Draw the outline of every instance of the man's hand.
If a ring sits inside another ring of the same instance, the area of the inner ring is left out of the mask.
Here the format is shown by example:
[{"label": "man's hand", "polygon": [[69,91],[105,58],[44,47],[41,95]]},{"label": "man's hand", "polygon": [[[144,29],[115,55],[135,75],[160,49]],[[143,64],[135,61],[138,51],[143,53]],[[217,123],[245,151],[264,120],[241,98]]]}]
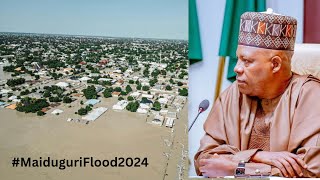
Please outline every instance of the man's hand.
[{"label": "man's hand", "polygon": [[199,162],[199,166],[200,164],[199,170],[202,174],[203,176],[208,177],[221,177],[233,175],[235,170],[237,166],[237,164],[230,159],[226,157],[222,156],[217,155],[219,154],[215,154],[208,159],[201,159]]},{"label": "man's hand", "polygon": [[298,155],[291,153],[283,151],[284,152],[276,152],[258,151],[251,159],[252,161],[257,162],[268,164],[277,167],[282,173],[285,177],[299,177],[303,176],[302,168],[307,168],[307,166],[305,163]]}]

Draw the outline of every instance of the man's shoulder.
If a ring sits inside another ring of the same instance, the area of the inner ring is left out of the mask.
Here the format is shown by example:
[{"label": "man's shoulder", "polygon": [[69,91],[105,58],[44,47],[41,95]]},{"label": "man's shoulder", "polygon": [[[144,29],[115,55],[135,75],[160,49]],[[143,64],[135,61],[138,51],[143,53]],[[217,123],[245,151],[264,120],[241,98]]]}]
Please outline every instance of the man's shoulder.
[{"label": "man's shoulder", "polygon": [[293,78],[293,82],[297,84],[301,84],[301,88],[303,89],[316,88],[320,88],[320,79],[319,79],[316,77],[312,75],[299,75],[295,74]]},{"label": "man's shoulder", "polygon": [[317,99],[319,99],[320,97],[320,80],[317,78],[311,75],[294,75],[292,85],[292,87],[290,87],[291,95],[292,93],[291,97],[294,99],[298,99],[298,101],[299,103],[304,102],[306,98]]},{"label": "man's shoulder", "polygon": [[318,95],[320,91],[320,80],[317,78],[311,75],[309,75],[305,80],[301,89],[301,93],[306,92],[304,93],[308,92],[306,93],[313,92],[317,92]]},{"label": "man's shoulder", "polygon": [[309,80],[307,79],[317,81],[318,81],[319,83],[320,79],[310,74],[307,74],[303,75],[297,74],[293,72],[293,79],[296,80]]},{"label": "man's shoulder", "polygon": [[237,83],[235,82],[234,81],[231,85],[220,94],[219,98],[224,101],[230,99],[234,99],[234,97],[239,97],[240,94]]}]

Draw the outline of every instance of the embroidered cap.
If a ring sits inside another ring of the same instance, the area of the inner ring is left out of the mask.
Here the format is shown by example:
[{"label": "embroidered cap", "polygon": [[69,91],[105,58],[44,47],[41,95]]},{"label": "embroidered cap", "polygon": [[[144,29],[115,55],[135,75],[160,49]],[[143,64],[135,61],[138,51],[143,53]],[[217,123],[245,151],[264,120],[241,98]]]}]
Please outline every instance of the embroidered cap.
[{"label": "embroidered cap", "polygon": [[289,16],[285,16],[278,14],[273,13],[269,8],[267,12],[246,12],[241,15],[239,36],[238,43],[240,45],[252,46],[262,48],[280,50],[288,50],[293,51],[296,37],[297,24],[297,20],[294,18]]}]

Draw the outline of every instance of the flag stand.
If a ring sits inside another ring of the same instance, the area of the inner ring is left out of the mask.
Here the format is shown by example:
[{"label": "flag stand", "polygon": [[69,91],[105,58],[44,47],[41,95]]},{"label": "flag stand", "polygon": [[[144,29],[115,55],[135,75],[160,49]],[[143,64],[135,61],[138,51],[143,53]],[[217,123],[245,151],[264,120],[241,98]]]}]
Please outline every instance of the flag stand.
[{"label": "flag stand", "polygon": [[224,56],[220,56],[219,58],[219,62],[218,73],[216,82],[215,95],[215,101],[219,96],[220,92],[222,83],[222,79],[224,70],[225,62],[225,58]]}]

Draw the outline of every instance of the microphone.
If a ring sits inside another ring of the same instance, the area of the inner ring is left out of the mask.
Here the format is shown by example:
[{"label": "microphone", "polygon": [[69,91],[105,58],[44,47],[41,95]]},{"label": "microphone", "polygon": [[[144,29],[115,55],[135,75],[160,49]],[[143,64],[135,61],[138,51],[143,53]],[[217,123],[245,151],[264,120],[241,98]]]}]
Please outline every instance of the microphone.
[{"label": "microphone", "polygon": [[190,131],[193,125],[197,119],[200,114],[208,109],[209,105],[209,101],[206,99],[204,100],[199,104],[198,113],[196,117],[192,123],[188,130],[188,132]]}]

